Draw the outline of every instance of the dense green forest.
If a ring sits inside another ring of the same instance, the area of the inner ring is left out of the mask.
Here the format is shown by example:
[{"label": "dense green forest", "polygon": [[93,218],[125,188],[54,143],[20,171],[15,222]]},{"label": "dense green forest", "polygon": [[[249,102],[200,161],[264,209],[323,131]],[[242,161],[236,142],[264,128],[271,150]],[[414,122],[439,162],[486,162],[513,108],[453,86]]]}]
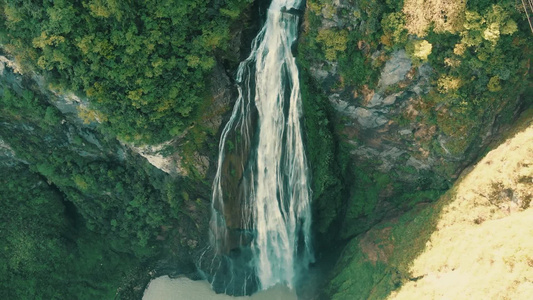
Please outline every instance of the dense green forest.
[{"label": "dense green forest", "polygon": [[69,212],[63,194],[39,176],[34,174],[23,163],[11,166],[0,165],[1,176],[0,181],[0,254],[0,297],[6,299],[114,299],[117,286],[121,285],[124,279],[130,277],[136,263],[134,257],[126,253],[120,253],[109,247],[108,242],[85,228],[82,218]]},{"label": "dense green forest", "polygon": [[[308,2],[309,11],[309,23],[304,33],[302,57],[305,62],[324,61],[338,62],[340,78],[335,87],[339,89],[348,86],[360,91],[361,87],[373,88],[377,86],[381,68],[389,54],[397,50],[405,49],[416,67],[428,62],[431,67],[432,92],[424,96],[429,119],[420,121],[438,124],[445,134],[460,137],[449,150],[453,153],[465,152],[476,135],[467,132],[477,130],[490,115],[501,110],[508,103],[507,99],[519,97],[530,83],[523,78],[529,72],[531,55],[531,34],[525,14],[515,1],[470,0],[448,6],[440,12],[430,16],[425,15],[440,7],[437,1],[427,1],[427,9],[416,5],[415,1],[376,1],[370,0],[360,1],[354,13],[358,30],[350,30],[346,28],[322,28],[321,23],[328,11],[334,15],[333,6],[324,0],[312,0]],[[446,118],[448,111],[456,112],[453,119]],[[381,56],[375,59],[370,56],[378,50]],[[343,14],[349,14],[350,10],[344,9]],[[442,108],[437,113],[436,107]]]},{"label": "dense green forest", "polygon": [[[72,1],[7,0],[0,3],[2,14],[0,30],[0,43],[29,69],[45,74],[52,89],[73,91],[91,97],[93,108],[98,110],[97,119],[106,124],[109,132],[126,141],[140,143],[165,141],[183,132],[197,116],[198,107],[210,96],[206,92],[206,79],[215,62],[214,54],[227,52],[231,33],[231,27],[252,0],[202,1],[195,0],[179,1],[126,1],[106,0]],[[235,54],[227,53],[228,58]]]}]

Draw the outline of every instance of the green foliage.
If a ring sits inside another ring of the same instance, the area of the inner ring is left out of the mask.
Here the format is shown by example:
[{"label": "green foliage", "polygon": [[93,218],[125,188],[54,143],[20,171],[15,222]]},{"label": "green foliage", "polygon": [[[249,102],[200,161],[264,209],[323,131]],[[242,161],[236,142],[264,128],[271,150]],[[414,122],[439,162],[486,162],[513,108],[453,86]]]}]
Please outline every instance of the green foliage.
[{"label": "green foliage", "polygon": [[44,121],[46,123],[49,125],[54,125],[59,123],[60,121],[61,123],[61,117],[57,110],[56,109],[51,107],[47,107],[45,112]]},{"label": "green foliage", "polygon": [[161,142],[179,134],[197,117],[198,106],[204,101],[207,78],[215,62],[214,53],[227,51],[230,37],[230,27],[252,1],[248,0],[230,0],[215,9],[209,1],[136,1],[96,0],[77,2],[63,0],[50,2],[33,0],[6,1],[0,6],[3,10],[1,43],[21,61],[40,72],[45,73],[48,79],[56,88],[73,91],[87,95],[93,107],[101,111],[106,117],[106,125],[112,133],[124,140],[138,143]]},{"label": "green foliage", "polygon": [[328,296],[325,297],[337,300],[350,299],[370,299],[371,291],[369,288],[374,286],[385,278],[387,269],[385,264],[381,262],[373,263],[367,259],[363,253],[359,249],[356,242],[359,242],[355,239],[346,246],[346,251],[343,255],[343,259],[336,264],[347,266],[344,270],[336,275],[330,283],[325,292]]},{"label": "green foliage", "polygon": [[324,53],[325,53],[325,58],[331,61],[337,59],[337,53],[345,51],[347,47],[348,37],[348,31],[344,30],[337,31],[329,29],[324,29],[319,31],[316,38],[318,42],[322,44]]},{"label": "green foliage", "polygon": [[357,87],[367,84],[372,84],[377,82],[379,73],[376,70],[371,64],[372,60],[365,56],[358,48],[357,44],[360,39],[359,32],[351,32],[349,35],[347,48],[338,59],[340,72],[344,81],[344,85],[349,85]]},{"label": "green foliage", "polygon": [[425,40],[413,40],[406,44],[406,51],[415,64],[419,64],[422,62],[427,61],[429,55],[431,54],[432,50],[432,44]]},{"label": "green foliage", "polygon": [[493,76],[489,81],[489,82],[487,85],[488,90],[491,92],[497,92],[501,90],[500,80],[498,76]]},{"label": "green foliage", "polygon": [[324,298],[339,299],[385,299],[404,282],[411,279],[409,267],[412,261],[421,253],[434,230],[442,208],[442,204],[431,204],[421,209],[415,209],[394,220],[382,223],[376,226],[364,235],[354,238],[347,244],[340,259],[333,270],[333,278],[324,291]]},{"label": "green foliage", "polygon": [[[301,56],[308,61],[325,61],[338,62],[340,76],[337,86],[342,87],[348,85],[357,88],[366,84],[371,86],[378,83],[379,71],[378,66],[375,66],[370,55],[380,48],[381,40],[388,40],[386,45],[388,50],[399,48],[406,42],[407,36],[406,31],[402,26],[405,22],[401,9],[401,1],[397,2],[391,1],[371,0],[358,1],[358,5],[348,8],[339,8],[325,0],[313,0],[307,2],[310,9],[307,18],[309,23],[300,41]],[[323,19],[334,19],[332,15],[338,15],[350,20],[348,27],[342,26],[323,29],[322,23]]]},{"label": "green foliage", "polygon": [[433,68],[439,93],[430,93],[424,97],[427,102],[444,104],[436,115],[436,123],[441,131],[450,137],[446,149],[455,155],[467,154],[479,133],[479,128],[483,127],[493,116],[513,110],[515,101],[526,89],[531,49],[527,46],[532,40],[526,26],[519,30],[518,25],[521,15],[513,6],[512,1],[503,1],[494,6],[488,4],[469,6],[469,10],[465,11],[465,20],[462,31],[457,34],[442,33],[438,34],[431,32],[427,38],[434,48],[429,57],[429,62]]},{"label": "green foliage", "polygon": [[11,89],[0,86],[1,104],[0,108],[4,116],[10,116],[15,118],[21,114],[29,115],[33,118],[41,118],[45,113],[45,107],[37,99],[31,91],[25,90],[20,97]]},{"label": "green foliage", "polygon": [[503,1],[493,0],[470,0],[468,1],[467,2],[467,8],[468,10],[477,11],[482,11],[486,9],[490,6],[498,3]]},{"label": "green foliage", "polygon": [[339,174],[338,157],[336,151],[335,142],[332,131],[327,100],[316,90],[315,85],[307,84],[310,79],[307,74],[308,70],[304,66],[300,66],[302,89],[303,107],[306,149],[308,161],[311,168],[314,214],[313,224],[321,234],[327,233],[330,227],[340,212],[340,200],[342,192],[342,188]]},{"label": "green foliage", "polygon": [[360,12],[360,15],[362,22],[360,30],[363,35],[364,36],[368,37],[367,41],[377,41],[380,37],[382,32],[381,25],[381,21],[385,13],[389,13],[388,9],[392,8],[395,9],[399,3],[396,5],[386,5],[385,2],[387,1],[379,0],[359,0],[358,4]]},{"label": "green foliage", "polygon": [[29,172],[27,167],[20,165],[9,167],[0,164],[0,172],[4,175],[0,179],[0,259],[0,278],[0,298],[5,299],[112,299],[126,272],[135,265],[136,261],[129,254],[112,251],[102,238],[84,230],[82,224],[77,224],[75,212],[66,209],[62,195],[36,175]]},{"label": "green foliage", "polygon": [[403,0],[385,0],[385,2],[388,8],[393,11],[397,11],[397,12],[402,10],[404,2]]},{"label": "green foliage", "polygon": [[381,22],[385,38],[380,39],[383,43],[385,41],[388,43],[384,45],[394,48],[400,48],[404,45],[407,40],[407,31],[405,27],[405,15],[400,11],[399,11],[388,14],[385,15]]},{"label": "green foliage", "polygon": [[[10,259],[23,262],[33,256],[40,257],[49,248],[66,247],[44,264],[52,265],[45,275],[58,280],[58,284],[71,285],[64,295],[56,291],[57,296],[49,296],[60,288],[50,284],[49,293],[37,291],[43,288],[40,283],[27,290],[33,294],[9,297],[5,299],[42,299],[36,296],[42,294],[43,299],[104,299],[113,298],[125,272],[158,255],[162,249],[155,237],[170,234],[161,232],[165,226],[172,227],[181,215],[181,193],[187,184],[164,174],[144,161],[127,152],[128,159],[124,161],[122,150],[117,141],[107,140],[97,133],[86,128],[82,129],[76,128],[67,122],[62,122],[63,115],[41,97],[25,90],[14,91],[2,78],[0,89],[0,120],[5,126],[0,127],[0,136],[13,150],[18,158],[28,162],[30,170],[44,177],[63,201],[68,201],[73,211],[68,216],[75,225],[70,224],[64,219],[62,202],[26,194],[34,184],[20,185],[20,197],[16,202],[2,201],[2,205],[13,205],[0,211],[16,216],[13,212],[25,200],[35,211],[20,209],[20,221],[28,218],[37,223],[51,221],[41,228],[54,238],[45,245],[34,244],[43,238],[16,231],[10,233],[18,239],[10,247],[21,247],[29,251]],[[23,267],[32,269],[15,278],[18,284],[23,282],[22,278],[32,277],[27,273],[40,266],[41,262],[31,260]],[[22,286],[15,286],[8,290],[16,294],[24,290]],[[59,237],[72,233],[68,246]],[[61,208],[41,207],[41,203],[49,202]],[[74,274],[71,281],[65,282],[69,273]],[[40,270],[36,278],[45,277]],[[6,187],[18,185],[8,182]],[[71,232],[71,227],[76,227],[75,232]],[[191,190],[197,188],[189,184]],[[35,190],[38,196],[41,191]],[[53,214],[61,214],[57,218]],[[13,272],[11,268],[5,272]]]}]

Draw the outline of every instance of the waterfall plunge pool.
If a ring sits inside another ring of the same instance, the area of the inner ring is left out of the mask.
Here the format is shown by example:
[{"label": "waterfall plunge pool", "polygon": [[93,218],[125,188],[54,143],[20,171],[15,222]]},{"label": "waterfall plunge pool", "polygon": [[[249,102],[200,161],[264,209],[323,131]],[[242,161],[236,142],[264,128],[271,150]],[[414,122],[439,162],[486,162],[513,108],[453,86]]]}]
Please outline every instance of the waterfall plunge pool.
[{"label": "waterfall plunge pool", "polygon": [[185,277],[175,278],[171,278],[167,276],[162,276],[152,280],[146,289],[143,296],[142,300],[298,300],[295,291],[289,289],[285,286],[277,285],[266,290],[255,293],[251,296],[235,297],[222,294],[217,294],[211,289],[210,284],[206,281],[194,281]]}]

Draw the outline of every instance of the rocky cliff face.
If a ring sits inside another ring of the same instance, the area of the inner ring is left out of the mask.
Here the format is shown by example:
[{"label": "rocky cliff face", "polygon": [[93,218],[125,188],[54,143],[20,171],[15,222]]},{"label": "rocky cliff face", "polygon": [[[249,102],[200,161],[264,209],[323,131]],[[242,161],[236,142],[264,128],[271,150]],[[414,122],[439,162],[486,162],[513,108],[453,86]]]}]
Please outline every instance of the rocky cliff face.
[{"label": "rocky cliff face", "polygon": [[[307,2],[298,57],[305,84],[314,91],[305,99],[313,104],[326,102],[322,119],[335,141],[335,147],[328,149],[338,161],[325,164],[315,160],[322,170],[328,168],[330,176],[336,176],[341,184],[326,181],[326,191],[341,190],[335,199],[329,198],[327,193],[317,193],[315,219],[318,234],[331,245],[332,235],[339,246],[343,241],[352,240],[343,251],[329,289],[322,297],[339,299],[358,298],[365,299],[366,287],[376,287],[371,278],[385,278],[390,290],[403,283],[405,273],[384,268],[388,261],[380,258],[393,252],[395,246],[381,244],[380,240],[390,238],[391,230],[361,235],[381,220],[394,220],[405,211],[419,208],[435,200],[452,185],[462,171],[478,157],[486,146],[501,133],[501,128],[513,121],[521,110],[530,105],[526,87],[530,88],[528,50],[524,46],[531,38],[527,31],[501,30],[501,40],[491,40],[485,34],[474,43],[465,38],[478,34],[476,30],[484,30],[486,20],[514,25],[521,18],[519,12],[511,10],[504,17],[498,5],[473,3],[466,6],[448,8],[425,25],[449,17],[448,22],[454,22],[454,29],[432,28],[412,31],[416,6],[409,0],[396,3],[381,1],[330,1],[312,0]],[[357,263],[359,250],[366,251],[366,242],[373,243],[373,252]],[[432,226],[423,215],[417,219],[417,231]],[[322,140],[310,136],[308,150],[313,157],[313,147]],[[383,298],[389,293],[378,287],[372,297]],[[374,275],[365,274],[368,260],[373,261]],[[315,181],[327,176],[314,169]],[[308,130],[308,135],[324,136],[324,132]],[[494,60],[488,61],[480,52],[490,52]],[[483,16],[483,21],[469,19],[472,15]],[[322,255],[327,256],[333,249],[327,246]],[[424,7],[434,7],[433,1],[425,1]],[[507,69],[511,64],[518,67],[513,71]],[[490,84],[491,79],[499,84],[496,88]],[[351,263],[350,271],[340,271]],[[505,71],[507,76],[498,73],[496,69]],[[353,287],[350,293],[340,292]],[[512,48],[505,45],[514,40]],[[496,53],[506,53],[497,59]],[[500,19],[493,19],[497,13]]]},{"label": "rocky cliff face", "polygon": [[[329,120],[333,122],[332,130],[344,152],[349,155],[349,164],[364,171],[379,189],[376,197],[372,196],[362,199],[356,193],[368,183],[348,191],[350,199],[346,204],[348,211],[341,236],[347,238],[361,231],[352,225],[364,219],[379,219],[382,212],[434,199],[441,192],[447,189],[460,173],[489,142],[502,123],[509,122],[523,105],[524,98],[521,94],[529,68],[525,59],[525,69],[516,72],[517,81],[502,82],[511,93],[503,94],[486,86],[478,92],[467,90],[468,86],[481,83],[492,70],[478,68],[470,79],[462,78],[463,69],[450,70],[478,59],[447,52],[455,43],[446,41],[444,35],[410,35],[402,26],[409,21],[401,4],[387,5],[378,1],[336,1],[331,3],[322,1],[309,1],[299,50],[302,72],[309,74],[308,85],[316,87],[332,109]],[[362,183],[355,174],[355,182],[345,181],[345,185]],[[457,86],[451,87],[447,79],[457,81]],[[398,19],[394,26],[388,23],[393,17]],[[509,49],[508,56],[517,55]],[[419,45],[430,45],[425,48]]]}]

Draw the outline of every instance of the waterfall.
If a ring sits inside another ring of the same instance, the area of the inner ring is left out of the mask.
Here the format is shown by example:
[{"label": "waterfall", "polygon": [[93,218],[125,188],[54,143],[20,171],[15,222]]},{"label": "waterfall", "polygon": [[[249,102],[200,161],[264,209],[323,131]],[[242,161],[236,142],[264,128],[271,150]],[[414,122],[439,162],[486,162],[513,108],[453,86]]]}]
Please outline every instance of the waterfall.
[{"label": "waterfall", "polygon": [[[268,10],[266,22],[252,43],[251,55],[240,64],[236,78],[238,85],[238,96],[230,118],[222,131],[216,176],[213,182],[211,228],[211,244],[219,256],[224,255],[232,260],[238,260],[238,255],[245,256],[239,260],[250,269],[248,276],[256,281],[257,288],[266,289],[277,284],[283,284],[292,288],[299,268],[305,268],[314,260],[310,237],[311,217],[311,195],[307,163],[302,138],[301,109],[301,97],[297,67],[291,49],[297,38],[299,17],[298,13],[302,0],[273,0]],[[230,265],[228,273],[236,272],[234,267]],[[247,246],[249,255],[244,255]],[[225,280],[233,282],[234,278]]]}]

